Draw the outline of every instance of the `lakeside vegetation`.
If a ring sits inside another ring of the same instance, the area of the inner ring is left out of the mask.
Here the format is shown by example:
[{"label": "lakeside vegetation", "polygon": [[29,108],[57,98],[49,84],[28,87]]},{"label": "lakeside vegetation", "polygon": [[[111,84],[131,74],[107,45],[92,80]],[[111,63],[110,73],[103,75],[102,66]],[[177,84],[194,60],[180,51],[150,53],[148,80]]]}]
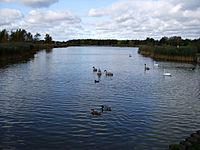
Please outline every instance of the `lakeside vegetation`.
[{"label": "lakeside vegetation", "polygon": [[139,53],[145,56],[151,57],[155,59],[157,59],[169,61],[178,61],[191,62],[195,62],[197,61],[197,57],[200,52],[200,38],[192,40],[188,39],[183,39],[180,37],[174,36],[174,37],[167,38],[169,37],[164,37],[159,40],[155,40],[152,38],[148,38],[144,40],[97,40],[91,39],[73,40],[67,41],[66,44],[68,46],[105,46],[134,47],[139,47],[138,53]]},{"label": "lakeside vegetation", "polygon": [[179,46],[181,47],[173,46],[168,46],[170,45],[162,46],[155,45],[153,46],[140,46],[139,49],[139,53],[145,56],[148,56],[158,60],[173,61],[178,61],[191,62],[195,62],[197,59],[197,48],[194,46]]},{"label": "lakeside vegetation", "polygon": [[142,55],[151,57],[155,59],[161,60],[172,61],[176,61],[193,62],[197,62],[197,57],[200,52],[200,39],[191,40],[185,39],[187,40],[184,40],[180,37],[173,37],[169,38],[165,37],[160,40],[161,41],[156,41],[155,43],[151,42],[145,45],[143,45],[139,46],[139,50],[138,53],[142,54]]},{"label": "lakeside vegetation", "polygon": [[37,32],[34,36],[29,32],[23,29],[19,29],[15,31],[11,31],[9,35],[9,33],[8,31],[4,29],[5,30],[0,31],[0,65],[8,64],[10,63],[14,63],[22,60],[22,61],[30,58],[33,57],[36,52],[43,49],[48,49],[53,47],[53,44],[52,37],[48,34],[45,35],[44,40],[40,40],[41,35],[38,33]]},{"label": "lakeside vegetation", "polygon": [[52,37],[47,33],[42,41],[41,36],[38,32],[34,36],[29,32],[23,29],[19,29],[10,32],[5,29],[0,32],[0,63],[9,62],[13,62],[26,59],[33,57],[36,52],[43,49],[50,49],[56,47],[80,46],[105,46],[128,47],[139,47],[139,53],[145,56],[151,57],[155,59],[166,60],[178,61],[197,62],[197,55],[199,58],[200,50],[200,38],[192,40],[188,39],[183,39],[180,37],[176,36],[168,38],[169,37],[164,37],[159,40],[156,40],[152,38],[147,38],[144,40],[120,40],[108,39],[104,40],[98,39],[100,40],[94,39],[81,39],[58,42],[60,41],[53,41]]}]

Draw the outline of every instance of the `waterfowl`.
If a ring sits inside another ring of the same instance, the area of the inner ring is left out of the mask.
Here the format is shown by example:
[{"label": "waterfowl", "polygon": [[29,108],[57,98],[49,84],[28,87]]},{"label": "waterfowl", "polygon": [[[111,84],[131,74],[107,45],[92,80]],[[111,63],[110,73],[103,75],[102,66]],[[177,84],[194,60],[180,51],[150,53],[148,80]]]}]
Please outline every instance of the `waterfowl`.
[{"label": "waterfowl", "polygon": [[111,72],[107,72],[107,70],[104,70],[106,76],[113,76],[113,73]]},{"label": "waterfowl", "polygon": [[159,65],[155,63],[155,60],[154,62],[154,67],[158,67]]},{"label": "waterfowl", "polygon": [[91,114],[95,116],[97,116],[101,115],[101,112],[99,112],[93,109],[91,109]]},{"label": "waterfowl", "polygon": [[195,70],[195,67],[192,67],[191,70]]},{"label": "waterfowl", "polygon": [[93,72],[97,72],[97,67],[96,69],[93,65]]},{"label": "waterfowl", "polygon": [[101,70],[100,69],[99,67],[97,74],[99,76],[103,75],[102,74]]},{"label": "waterfowl", "polygon": [[129,57],[132,57],[131,53],[130,55],[129,53]]},{"label": "waterfowl", "polygon": [[147,64],[144,64],[145,66],[144,70],[145,69],[146,70],[150,70],[150,68],[145,65]]},{"label": "waterfowl", "polygon": [[111,111],[111,107],[104,105],[102,105],[101,108],[102,112],[105,111]]},{"label": "waterfowl", "polygon": [[165,72],[165,68],[164,71],[163,76],[171,76],[171,73]]},{"label": "waterfowl", "polygon": [[94,83],[99,83],[101,81],[97,80],[94,80]]}]

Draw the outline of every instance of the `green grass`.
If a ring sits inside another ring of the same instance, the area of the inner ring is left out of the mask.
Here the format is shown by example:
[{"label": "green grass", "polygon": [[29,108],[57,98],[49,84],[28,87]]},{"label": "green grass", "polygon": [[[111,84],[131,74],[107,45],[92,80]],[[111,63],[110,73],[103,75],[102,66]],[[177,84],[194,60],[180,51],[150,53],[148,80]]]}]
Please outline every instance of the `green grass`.
[{"label": "green grass", "polygon": [[52,46],[50,45],[29,43],[6,43],[2,44],[1,42],[0,47],[0,56],[19,55],[21,54],[22,55],[25,53],[32,53],[39,50],[46,49]]},{"label": "green grass", "polygon": [[139,48],[139,52],[144,51],[142,52],[146,52],[152,55],[156,55],[156,54],[160,55],[173,56],[184,56],[188,57],[187,56],[191,57],[196,56],[197,52],[197,48],[193,46],[183,46],[179,47],[171,46],[151,46],[145,45],[147,46],[140,46]]}]

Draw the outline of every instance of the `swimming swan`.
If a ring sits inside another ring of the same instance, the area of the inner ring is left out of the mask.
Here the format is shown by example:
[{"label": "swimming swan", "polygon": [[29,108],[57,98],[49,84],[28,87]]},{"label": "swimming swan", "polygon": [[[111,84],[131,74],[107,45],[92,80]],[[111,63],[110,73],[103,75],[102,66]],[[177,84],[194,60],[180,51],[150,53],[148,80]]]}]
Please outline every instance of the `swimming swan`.
[{"label": "swimming swan", "polygon": [[144,64],[145,66],[144,70],[145,69],[146,70],[150,70],[150,68],[145,65],[147,64]]},{"label": "swimming swan", "polygon": [[164,71],[163,76],[172,76],[171,73],[165,72],[165,68]]},{"label": "swimming swan", "polygon": [[93,72],[97,72],[97,67],[96,69],[93,65]]},{"label": "swimming swan", "polygon": [[113,73],[111,72],[107,72],[107,70],[104,70],[106,76],[113,76]]},{"label": "swimming swan", "polygon": [[155,60],[154,62],[154,67],[158,67],[159,65],[155,63]]},{"label": "swimming swan", "polygon": [[102,74],[101,69],[100,71],[100,67],[97,72],[97,75],[100,77]]}]

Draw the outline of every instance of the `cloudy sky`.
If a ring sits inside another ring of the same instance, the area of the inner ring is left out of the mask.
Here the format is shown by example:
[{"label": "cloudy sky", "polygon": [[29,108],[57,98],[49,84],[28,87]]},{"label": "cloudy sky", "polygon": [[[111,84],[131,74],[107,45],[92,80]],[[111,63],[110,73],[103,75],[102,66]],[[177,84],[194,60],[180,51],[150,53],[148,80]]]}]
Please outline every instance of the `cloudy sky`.
[{"label": "cloudy sky", "polygon": [[190,38],[192,39],[200,37],[200,0],[0,0],[0,29],[14,30],[20,28],[22,28],[34,34],[37,32],[44,36],[47,32],[52,36],[54,40],[65,41],[65,40],[74,39],[92,38],[97,39],[146,39],[146,37],[151,37],[157,39],[159,39],[164,36],[181,36],[184,38]]}]

